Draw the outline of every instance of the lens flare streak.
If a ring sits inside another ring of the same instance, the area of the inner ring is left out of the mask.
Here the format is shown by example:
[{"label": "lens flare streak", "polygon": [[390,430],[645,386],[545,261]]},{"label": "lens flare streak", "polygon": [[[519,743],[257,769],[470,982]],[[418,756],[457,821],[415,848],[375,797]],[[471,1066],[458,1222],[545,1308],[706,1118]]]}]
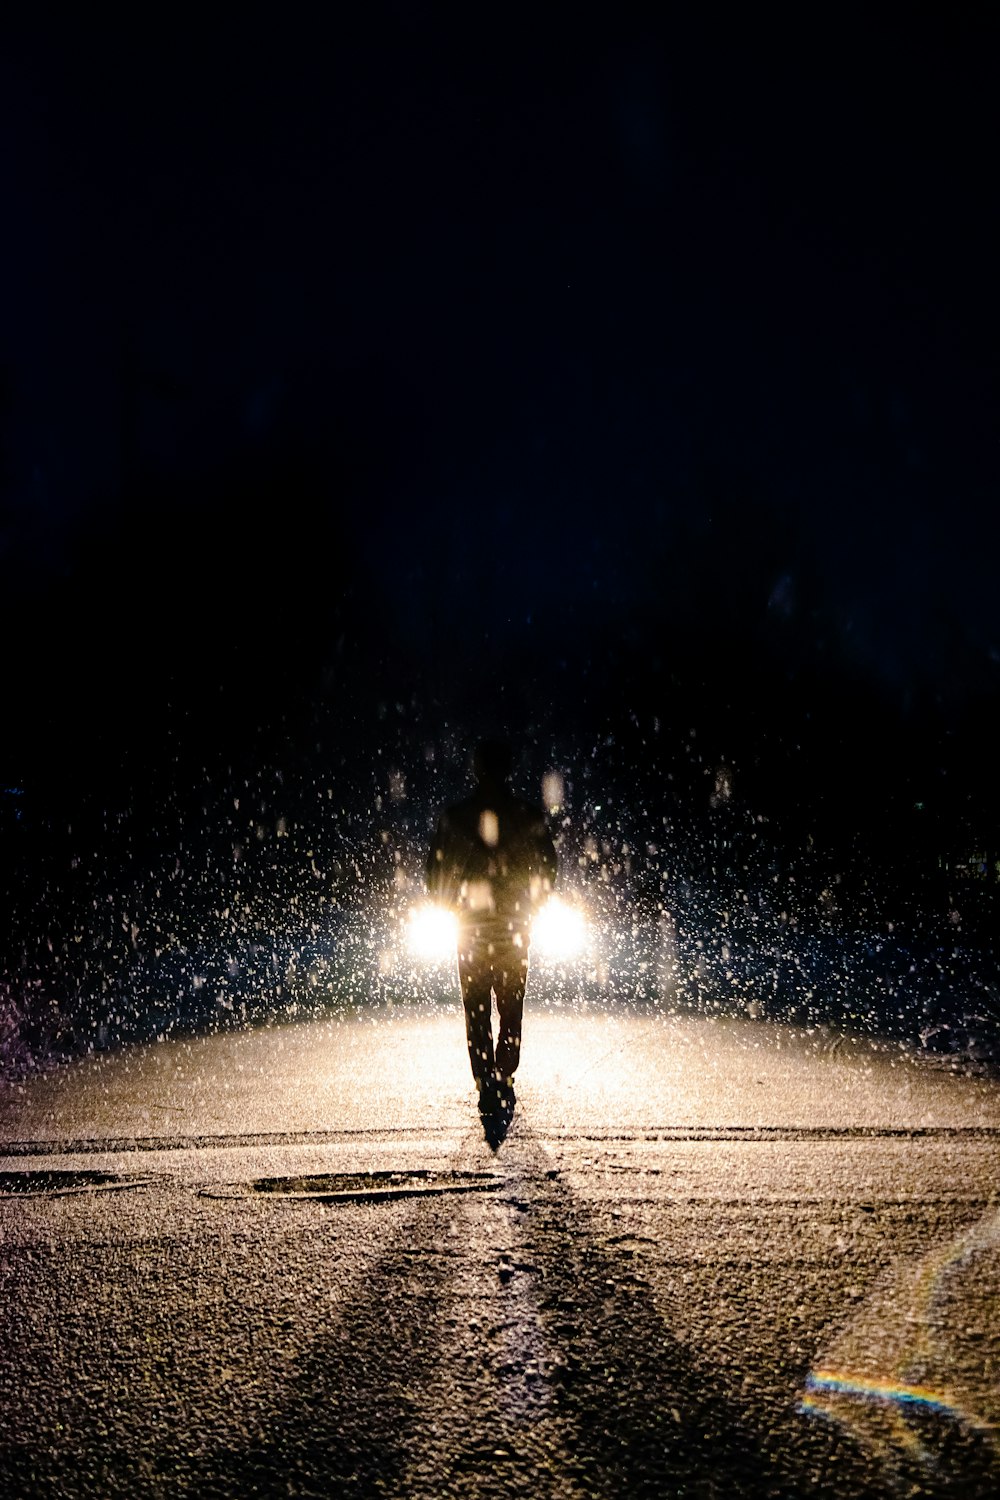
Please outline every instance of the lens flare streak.
[{"label": "lens flare streak", "polygon": [[[926,1386],[884,1384],[874,1379],[850,1373],[819,1370],[809,1375],[806,1381],[806,1393],[800,1404],[802,1411],[824,1413],[827,1405],[820,1397],[855,1396],[895,1405],[920,1405],[955,1414],[959,1411],[955,1401],[945,1393]],[[992,1424],[974,1421],[974,1425],[990,1428]]]},{"label": "lens flare streak", "polygon": [[[947,1349],[934,1309],[944,1297],[946,1275],[961,1268],[971,1276],[974,1258],[992,1255],[1000,1244],[1000,1215],[993,1212],[919,1262],[897,1292],[890,1307],[878,1310],[884,1368],[862,1373],[857,1346],[852,1361],[817,1368],[807,1376],[798,1409],[803,1415],[824,1417],[841,1423],[859,1441],[890,1460],[893,1449],[914,1455],[922,1464],[931,1460],[931,1452],[921,1435],[905,1421],[906,1412],[933,1412],[983,1437],[1000,1459],[1000,1424],[996,1404],[986,1396],[984,1412],[984,1391],[968,1388],[961,1377],[937,1386],[907,1382],[904,1375],[922,1368],[955,1366],[955,1352]],[[871,1326],[864,1320],[845,1335],[855,1347]],[[983,1279],[986,1268],[980,1258],[977,1265],[979,1280]]]}]

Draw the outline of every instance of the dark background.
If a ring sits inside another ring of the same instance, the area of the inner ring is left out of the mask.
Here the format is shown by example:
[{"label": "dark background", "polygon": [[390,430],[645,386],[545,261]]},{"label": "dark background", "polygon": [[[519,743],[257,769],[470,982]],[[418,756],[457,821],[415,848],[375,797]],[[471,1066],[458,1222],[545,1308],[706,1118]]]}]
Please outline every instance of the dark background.
[{"label": "dark background", "polygon": [[[2,360],[3,487],[0,562],[5,689],[0,764],[8,985],[80,991],[99,969],[94,912],[110,907],[133,961],[160,906],[178,933],[193,910],[222,910],[236,846],[272,850],[242,882],[273,926],[318,850],[328,869],[360,862],[359,885],[392,876],[388,850],[415,867],[434,805],[461,787],[469,745],[484,729],[512,735],[526,789],[554,766],[566,775],[571,838],[630,845],[623,878],[638,902],[695,868],[723,880],[738,827],[768,840],[767,874],[808,858],[818,867],[809,911],[834,879],[857,894],[841,911],[848,927],[920,908],[931,920],[989,929],[997,842],[997,369],[996,23],[968,8],[762,16],[749,8],[393,5],[119,13],[33,8],[5,24],[0,60],[5,308]],[[272,858],[277,826],[296,857]]]}]

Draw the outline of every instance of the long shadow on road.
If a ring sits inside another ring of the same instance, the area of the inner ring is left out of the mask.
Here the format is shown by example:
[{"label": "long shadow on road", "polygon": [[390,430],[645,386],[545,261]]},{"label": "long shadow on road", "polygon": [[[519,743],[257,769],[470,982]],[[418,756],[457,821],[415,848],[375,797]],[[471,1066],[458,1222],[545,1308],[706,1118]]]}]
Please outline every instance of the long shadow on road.
[{"label": "long shadow on road", "polygon": [[[197,1472],[191,1494],[382,1496],[511,1495],[661,1496],[672,1493],[762,1500],[805,1493],[768,1451],[751,1405],[732,1400],[711,1367],[675,1337],[633,1262],[604,1243],[591,1213],[565,1185],[540,1145],[519,1120],[495,1162],[504,1169],[501,1192],[379,1208],[371,1230],[382,1243],[354,1297],[339,1304],[336,1316],[319,1327],[268,1430],[242,1451],[213,1454],[210,1471]],[[317,1296],[325,1273],[317,1266]]]},{"label": "long shadow on road", "polygon": [[661,1497],[665,1494],[774,1497],[798,1493],[779,1476],[756,1430],[753,1410],[726,1397],[712,1371],[678,1340],[661,1314],[650,1289],[626,1254],[605,1245],[590,1212],[552,1171],[552,1162],[527,1130],[514,1131],[523,1168],[523,1252],[544,1270],[537,1303],[556,1368],[557,1405],[564,1431],[565,1472],[585,1494]]},{"label": "long shadow on road", "polygon": [[[423,1391],[426,1369],[433,1358],[443,1293],[448,1280],[451,1255],[447,1244],[429,1250],[414,1248],[426,1239],[427,1208],[397,1205],[373,1210],[381,1220],[370,1231],[383,1242],[358,1285],[329,1313],[320,1313],[308,1351],[301,1359],[282,1407],[274,1412],[266,1430],[240,1450],[213,1454],[188,1491],[191,1495],[368,1497],[411,1493],[407,1477],[415,1452],[423,1446],[421,1429],[428,1416]],[[315,1308],[331,1307],[331,1268],[318,1263],[309,1296]],[[329,1255],[338,1254],[338,1241],[331,1233]]]},{"label": "long shadow on road", "polygon": [[[506,1142],[493,1155],[472,1128],[454,1166],[494,1166],[497,1190],[330,1210],[303,1206],[256,1216],[252,1235],[238,1218],[234,1235],[138,1245],[118,1254],[117,1275],[130,1300],[126,1309],[88,1289],[76,1314],[74,1342],[56,1338],[52,1350],[83,1353],[92,1319],[106,1345],[73,1404],[70,1430],[50,1424],[36,1448],[0,1453],[6,1495],[180,1497],[395,1496],[426,1500],[455,1495],[495,1500],[517,1497],[723,1496],[756,1500],[817,1493],[878,1494],[827,1478],[816,1488],[816,1445],[804,1465],[776,1450],[763,1426],[761,1403],[733,1394],[734,1372],[717,1369],[706,1352],[683,1342],[636,1263],[562,1178],[559,1165],[517,1117]],[[150,1354],[170,1376],[168,1411],[154,1404]],[[245,1385],[211,1388],[212,1371],[230,1362]],[[92,1285],[108,1274],[104,1250],[90,1250]],[[59,1263],[36,1269],[45,1288],[60,1280]],[[120,1409],[119,1389],[128,1383],[141,1405]],[[198,1360],[211,1339],[222,1340],[214,1361]],[[170,1295],[178,1276],[185,1280],[185,1298]],[[32,1300],[21,1266],[20,1292]]]}]

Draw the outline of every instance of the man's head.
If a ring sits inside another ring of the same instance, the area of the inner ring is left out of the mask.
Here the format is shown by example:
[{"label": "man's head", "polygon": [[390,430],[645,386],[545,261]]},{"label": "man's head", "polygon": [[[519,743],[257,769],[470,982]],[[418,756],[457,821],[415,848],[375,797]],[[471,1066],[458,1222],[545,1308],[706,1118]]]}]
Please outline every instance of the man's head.
[{"label": "man's head", "polygon": [[478,782],[499,786],[506,782],[512,771],[512,752],[508,743],[502,739],[488,738],[480,741],[476,746],[473,759],[473,769]]}]

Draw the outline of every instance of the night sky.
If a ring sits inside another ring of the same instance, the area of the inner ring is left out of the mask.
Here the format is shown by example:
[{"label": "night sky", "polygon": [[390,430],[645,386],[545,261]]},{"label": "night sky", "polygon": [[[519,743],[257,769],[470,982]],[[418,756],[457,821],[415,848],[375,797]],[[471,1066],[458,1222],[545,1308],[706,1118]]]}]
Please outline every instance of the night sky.
[{"label": "night sky", "polygon": [[558,729],[567,744],[628,744],[633,766],[656,734],[668,759],[695,735],[774,808],[823,787],[841,808],[947,798],[990,816],[1000,625],[997,589],[997,31],[984,10],[911,8],[892,16],[683,7],[481,7],[403,4],[95,14],[33,6],[6,20],[0,57],[5,309],[2,355],[3,492],[0,555],[6,682],[2,777],[28,807],[129,806],[180,762],[194,767],[315,754],[325,769],[374,752],[387,711],[420,738],[501,728],[518,740]]}]

